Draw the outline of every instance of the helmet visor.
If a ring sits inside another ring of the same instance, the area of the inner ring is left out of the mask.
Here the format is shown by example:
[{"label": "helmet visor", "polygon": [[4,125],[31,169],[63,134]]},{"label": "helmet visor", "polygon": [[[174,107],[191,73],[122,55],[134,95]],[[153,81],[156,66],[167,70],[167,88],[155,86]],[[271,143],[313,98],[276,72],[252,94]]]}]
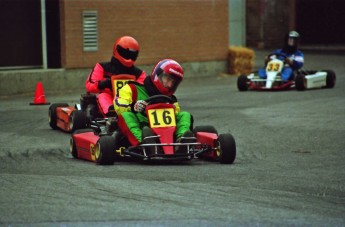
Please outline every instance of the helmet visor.
[{"label": "helmet visor", "polygon": [[162,85],[167,89],[174,92],[177,88],[181,80],[177,77],[173,75],[163,72],[159,77],[160,80]]},{"label": "helmet visor", "polygon": [[127,60],[132,59],[130,60],[136,61],[136,60],[138,56],[138,51],[130,49],[125,49],[118,45],[117,46],[116,48],[120,56]]},{"label": "helmet visor", "polygon": [[294,38],[290,37],[289,39],[288,37],[288,45],[291,46],[296,46],[297,44],[297,40]]}]

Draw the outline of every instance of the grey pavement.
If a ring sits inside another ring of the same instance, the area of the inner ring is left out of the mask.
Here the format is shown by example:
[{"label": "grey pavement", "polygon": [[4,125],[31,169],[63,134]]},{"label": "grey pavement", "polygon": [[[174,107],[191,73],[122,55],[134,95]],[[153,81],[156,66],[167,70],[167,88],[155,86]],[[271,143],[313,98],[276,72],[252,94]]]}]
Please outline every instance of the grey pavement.
[{"label": "grey pavement", "polygon": [[[0,186],[0,226],[7,226],[345,226],[345,171],[344,167],[345,153],[345,77],[345,56],[337,54],[306,53],[306,68],[333,69],[337,74],[337,85],[332,89],[319,89],[303,91],[259,92],[238,92],[236,85],[236,77],[200,77],[183,81],[176,94],[182,109],[191,112],[194,117],[194,125],[212,125],[221,133],[231,133],[236,140],[237,156],[233,165],[227,165],[195,159],[189,163],[165,165],[155,165],[133,162],[117,162],[111,166],[100,166],[87,161],[74,159],[69,152],[69,134],[50,128],[48,122],[48,106],[29,106],[32,94],[1,98],[0,103]],[[79,101],[80,92],[48,94],[47,101],[74,103]]]}]

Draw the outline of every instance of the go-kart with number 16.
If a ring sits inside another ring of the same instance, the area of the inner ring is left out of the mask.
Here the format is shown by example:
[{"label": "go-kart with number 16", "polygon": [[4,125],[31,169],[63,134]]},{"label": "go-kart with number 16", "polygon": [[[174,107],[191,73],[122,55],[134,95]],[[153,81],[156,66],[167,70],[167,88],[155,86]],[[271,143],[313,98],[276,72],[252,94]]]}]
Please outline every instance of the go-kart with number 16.
[{"label": "go-kart with number 16", "polygon": [[129,159],[145,161],[187,161],[198,158],[213,161],[217,161],[221,163],[230,164],[234,162],[236,155],[236,146],[234,137],[229,133],[219,134],[213,126],[198,126],[194,128],[192,135],[182,138],[178,143],[174,138],[174,134],[176,129],[175,108],[170,97],[162,95],[156,95],[145,100],[148,104],[145,111],[149,121],[149,127],[151,134],[147,134],[143,139],[143,143],[136,146],[131,146],[128,140],[117,127],[112,133],[109,129],[106,133],[97,133],[102,130],[87,129],[75,131],[72,135],[70,141],[70,146],[73,157],[94,162],[101,165],[108,165],[120,160],[129,158]]}]

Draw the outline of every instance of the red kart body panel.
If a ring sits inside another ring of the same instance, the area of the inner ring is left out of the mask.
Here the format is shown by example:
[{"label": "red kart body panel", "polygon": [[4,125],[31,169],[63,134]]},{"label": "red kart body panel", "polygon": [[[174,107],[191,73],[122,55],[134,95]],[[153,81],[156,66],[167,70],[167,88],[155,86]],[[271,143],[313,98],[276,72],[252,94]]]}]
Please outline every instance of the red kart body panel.
[{"label": "red kart body panel", "polygon": [[[175,129],[177,127],[168,127],[163,129],[159,128],[152,130],[155,134],[160,135],[160,142],[163,144],[173,143],[175,141],[173,141]],[[162,149],[163,147],[164,154],[171,155],[175,154],[174,153],[174,146],[163,146]]]},{"label": "red kart body panel", "polygon": [[64,131],[69,132],[71,131],[70,124],[69,125],[70,117],[70,116],[74,110],[77,110],[73,107],[67,106],[69,107],[60,107],[56,108],[56,114],[57,118],[56,121],[57,127],[58,127]]},{"label": "red kart body panel", "polygon": [[95,162],[95,148],[96,144],[99,139],[99,136],[94,134],[94,132],[84,132],[86,133],[82,133],[73,135],[77,152],[77,156],[78,158],[87,160]]},{"label": "red kart body panel", "polygon": [[[173,104],[163,103],[159,103],[157,104],[147,105],[146,111],[148,118],[150,127],[155,134],[160,136],[160,143],[165,144],[174,143],[174,134],[176,129],[175,108]],[[170,155],[174,155],[174,146],[162,146],[164,154]],[[161,115],[163,119],[159,119]]]},{"label": "red kart body panel", "polygon": [[[212,148],[214,148],[218,139],[218,135],[216,133],[202,132],[196,132],[198,133],[194,136],[197,138],[197,142],[202,144],[206,144],[210,146]],[[203,157],[216,158],[217,156],[215,151],[213,149],[211,152],[207,152],[202,154]]]},{"label": "red kart body panel", "polygon": [[288,81],[288,82],[277,85],[273,85],[272,88],[266,88],[264,84],[260,84],[257,82],[250,81],[248,89],[252,90],[263,91],[270,91],[268,90],[275,91],[284,90],[293,89],[294,87],[295,82],[293,81]]}]

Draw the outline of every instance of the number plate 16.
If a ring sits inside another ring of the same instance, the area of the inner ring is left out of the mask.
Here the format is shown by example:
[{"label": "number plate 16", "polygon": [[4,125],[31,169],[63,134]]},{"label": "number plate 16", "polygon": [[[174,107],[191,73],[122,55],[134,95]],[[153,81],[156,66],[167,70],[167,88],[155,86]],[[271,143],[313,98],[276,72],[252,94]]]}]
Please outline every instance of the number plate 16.
[{"label": "number plate 16", "polygon": [[151,128],[166,127],[176,126],[175,113],[175,112],[174,108],[167,108],[163,109],[152,109],[148,110],[148,116]]}]

